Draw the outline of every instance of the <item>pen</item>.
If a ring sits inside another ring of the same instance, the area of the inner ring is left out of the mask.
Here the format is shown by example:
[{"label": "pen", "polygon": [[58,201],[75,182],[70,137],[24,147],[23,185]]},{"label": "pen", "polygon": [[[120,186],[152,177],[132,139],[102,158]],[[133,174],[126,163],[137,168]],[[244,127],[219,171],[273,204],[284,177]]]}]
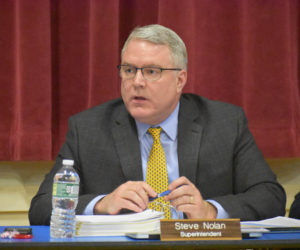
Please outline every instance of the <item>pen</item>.
[{"label": "pen", "polygon": [[160,197],[163,197],[167,195],[171,192],[171,190],[167,190],[159,194],[155,197],[151,197],[150,196],[149,201],[152,201]]},{"label": "pen", "polygon": [[[171,190],[167,190],[159,194],[155,197],[150,197],[149,200],[150,202],[158,198],[163,197],[169,194],[170,192],[171,194]],[[182,186],[184,185],[180,185],[176,188],[178,188]]]}]

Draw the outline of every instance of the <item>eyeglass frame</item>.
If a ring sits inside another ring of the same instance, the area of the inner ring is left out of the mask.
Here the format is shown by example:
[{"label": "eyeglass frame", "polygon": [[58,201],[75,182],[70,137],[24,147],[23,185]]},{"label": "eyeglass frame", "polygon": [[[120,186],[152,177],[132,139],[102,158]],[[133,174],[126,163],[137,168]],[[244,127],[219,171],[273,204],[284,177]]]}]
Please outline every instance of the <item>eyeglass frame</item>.
[{"label": "eyeglass frame", "polygon": [[[144,79],[148,81],[155,81],[159,80],[162,76],[162,72],[167,70],[180,71],[183,69],[179,68],[164,68],[153,66],[139,67],[141,68],[137,67],[136,67],[132,65],[124,64],[119,64],[121,65],[117,65],[118,70],[119,70],[120,77],[122,78],[121,73],[121,67],[123,66],[127,66],[131,67],[135,69],[135,73],[133,77],[132,78],[128,78],[125,80],[133,79],[136,75],[138,70],[141,70],[141,72],[143,76]],[[159,69],[160,71],[160,77],[158,79],[152,80],[147,79],[144,75],[143,69],[144,71],[145,67],[146,69],[149,68]]]}]

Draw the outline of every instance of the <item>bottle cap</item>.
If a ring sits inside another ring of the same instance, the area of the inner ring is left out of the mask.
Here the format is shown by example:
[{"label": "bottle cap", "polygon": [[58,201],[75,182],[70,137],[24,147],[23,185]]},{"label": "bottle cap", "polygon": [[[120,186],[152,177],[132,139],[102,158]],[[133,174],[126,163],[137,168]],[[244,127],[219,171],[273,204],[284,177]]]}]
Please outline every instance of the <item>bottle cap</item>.
[{"label": "bottle cap", "polygon": [[69,165],[73,166],[74,164],[74,160],[66,159],[64,159],[62,163],[64,164],[62,165]]}]

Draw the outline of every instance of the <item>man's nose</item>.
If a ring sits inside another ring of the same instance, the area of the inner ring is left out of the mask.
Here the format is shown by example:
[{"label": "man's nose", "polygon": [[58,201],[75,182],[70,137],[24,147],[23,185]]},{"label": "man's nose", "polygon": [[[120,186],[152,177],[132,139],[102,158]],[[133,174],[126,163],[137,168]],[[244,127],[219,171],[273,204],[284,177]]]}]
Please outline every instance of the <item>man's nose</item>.
[{"label": "man's nose", "polygon": [[142,73],[142,70],[141,69],[137,69],[136,74],[134,78],[134,84],[137,85],[144,85],[145,81],[144,77]]}]

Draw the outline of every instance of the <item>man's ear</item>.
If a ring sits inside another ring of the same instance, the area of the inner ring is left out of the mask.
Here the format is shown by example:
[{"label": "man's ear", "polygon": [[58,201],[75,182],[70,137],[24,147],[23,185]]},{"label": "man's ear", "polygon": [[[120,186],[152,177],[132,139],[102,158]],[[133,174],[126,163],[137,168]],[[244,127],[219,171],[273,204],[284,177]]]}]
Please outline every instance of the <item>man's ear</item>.
[{"label": "man's ear", "polygon": [[177,92],[180,93],[182,92],[182,90],[184,87],[187,81],[187,71],[183,69],[183,70],[180,71],[177,75]]}]

